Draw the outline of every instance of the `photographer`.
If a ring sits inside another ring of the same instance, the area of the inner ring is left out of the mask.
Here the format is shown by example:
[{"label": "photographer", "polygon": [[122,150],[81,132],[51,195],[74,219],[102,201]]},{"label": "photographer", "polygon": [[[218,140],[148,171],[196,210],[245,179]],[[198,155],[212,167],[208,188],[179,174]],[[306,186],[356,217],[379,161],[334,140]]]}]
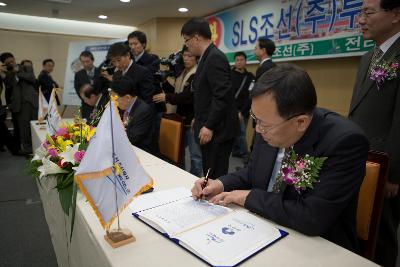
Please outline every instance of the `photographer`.
[{"label": "photographer", "polygon": [[37,120],[38,98],[38,93],[36,87],[37,81],[33,73],[32,67],[28,60],[23,61],[24,65],[17,65],[14,56],[10,53],[3,53],[0,57],[1,62],[4,64],[1,70],[1,76],[4,77],[6,89],[6,101],[12,112],[14,128],[14,138],[19,140],[22,143],[15,142],[17,148],[22,144],[22,147],[18,154],[24,155],[32,153],[32,147],[30,127],[30,120]]},{"label": "photographer", "polygon": [[191,87],[197,65],[196,57],[191,54],[185,45],[183,49],[183,62],[185,69],[175,80],[174,87],[167,81],[164,82],[162,87],[164,92],[153,96],[153,101],[157,103],[169,103],[177,106],[176,113],[184,118],[185,132],[184,150],[188,145],[190,154],[191,162],[190,173],[199,177],[202,175],[202,160],[201,151],[199,145],[195,142],[191,125],[194,116],[193,105],[193,92],[191,91]]}]

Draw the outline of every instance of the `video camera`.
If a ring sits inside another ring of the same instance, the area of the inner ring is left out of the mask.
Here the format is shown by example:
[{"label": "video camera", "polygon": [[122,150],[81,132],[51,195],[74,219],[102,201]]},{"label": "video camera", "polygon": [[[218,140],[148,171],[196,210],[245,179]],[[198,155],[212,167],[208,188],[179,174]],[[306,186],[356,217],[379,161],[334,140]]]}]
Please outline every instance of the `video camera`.
[{"label": "video camera", "polygon": [[108,71],[106,72],[110,75],[113,75],[115,70],[115,67],[111,64],[111,60],[109,59],[105,59],[100,65],[99,67],[101,71]]},{"label": "video camera", "polygon": [[160,60],[160,64],[168,67],[166,68],[168,69],[157,71],[155,75],[161,82],[166,80],[168,76],[169,77],[178,77],[184,69],[183,58],[183,54],[181,49],[180,51],[173,53],[166,58],[161,58]]}]

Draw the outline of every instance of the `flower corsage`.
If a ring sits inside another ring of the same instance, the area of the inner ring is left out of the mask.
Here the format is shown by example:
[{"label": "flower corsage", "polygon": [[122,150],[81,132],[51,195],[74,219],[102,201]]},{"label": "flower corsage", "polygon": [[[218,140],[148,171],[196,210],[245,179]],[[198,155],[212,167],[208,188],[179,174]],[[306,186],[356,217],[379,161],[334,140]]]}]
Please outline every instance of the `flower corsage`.
[{"label": "flower corsage", "polygon": [[385,61],[381,62],[381,63],[374,65],[371,71],[370,75],[370,79],[376,82],[379,91],[380,88],[386,81],[394,79],[397,77],[397,71],[399,67],[399,63],[395,62],[393,62],[389,63]]},{"label": "flower corsage", "polygon": [[323,164],[327,157],[313,157],[308,155],[300,156],[291,148],[286,154],[282,161],[282,165],[280,170],[277,176],[276,182],[274,186],[274,192],[279,193],[283,183],[294,186],[295,190],[299,193],[309,188],[312,189],[314,188],[314,183],[318,182],[319,172]]}]

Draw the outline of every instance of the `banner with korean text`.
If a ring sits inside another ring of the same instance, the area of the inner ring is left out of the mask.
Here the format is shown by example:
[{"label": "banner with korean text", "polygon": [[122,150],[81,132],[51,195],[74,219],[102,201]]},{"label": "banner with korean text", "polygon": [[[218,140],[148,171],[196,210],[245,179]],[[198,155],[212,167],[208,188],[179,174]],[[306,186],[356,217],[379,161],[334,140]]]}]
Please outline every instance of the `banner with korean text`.
[{"label": "banner with korean text", "polygon": [[230,62],[233,62],[233,54],[238,51],[244,51],[248,57],[248,63],[256,62],[253,51],[258,37],[265,36],[273,40],[277,47],[273,59],[277,61],[286,61],[310,59],[355,56],[362,55],[373,47],[375,43],[363,39],[358,23],[358,19],[363,0],[273,0],[269,1],[257,0],[216,14],[206,18],[209,22],[212,31],[214,43],[226,54]]}]

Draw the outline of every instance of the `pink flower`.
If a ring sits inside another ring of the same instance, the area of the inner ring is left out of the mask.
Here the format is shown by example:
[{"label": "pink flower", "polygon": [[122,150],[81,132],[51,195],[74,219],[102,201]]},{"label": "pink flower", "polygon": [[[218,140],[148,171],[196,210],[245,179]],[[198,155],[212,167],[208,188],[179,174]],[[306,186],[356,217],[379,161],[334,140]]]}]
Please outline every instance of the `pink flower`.
[{"label": "pink flower", "polygon": [[57,157],[58,155],[57,150],[54,148],[50,148],[47,150],[48,154],[52,157]]},{"label": "pink flower", "polygon": [[68,128],[64,127],[65,128],[59,128],[61,129],[57,130],[56,135],[58,136],[62,136],[68,133]]},{"label": "pink flower", "polygon": [[46,150],[49,146],[49,144],[47,140],[45,142],[44,141],[42,145]]},{"label": "pink flower", "polygon": [[389,66],[392,68],[398,68],[399,67],[399,63],[395,62],[394,62]]},{"label": "pink flower", "polygon": [[76,163],[80,163],[83,158],[85,154],[85,151],[83,150],[79,150],[81,151],[77,151],[74,155],[74,159]]},{"label": "pink flower", "polygon": [[305,163],[302,161],[297,161],[296,163],[298,168],[302,170],[305,168]]}]

